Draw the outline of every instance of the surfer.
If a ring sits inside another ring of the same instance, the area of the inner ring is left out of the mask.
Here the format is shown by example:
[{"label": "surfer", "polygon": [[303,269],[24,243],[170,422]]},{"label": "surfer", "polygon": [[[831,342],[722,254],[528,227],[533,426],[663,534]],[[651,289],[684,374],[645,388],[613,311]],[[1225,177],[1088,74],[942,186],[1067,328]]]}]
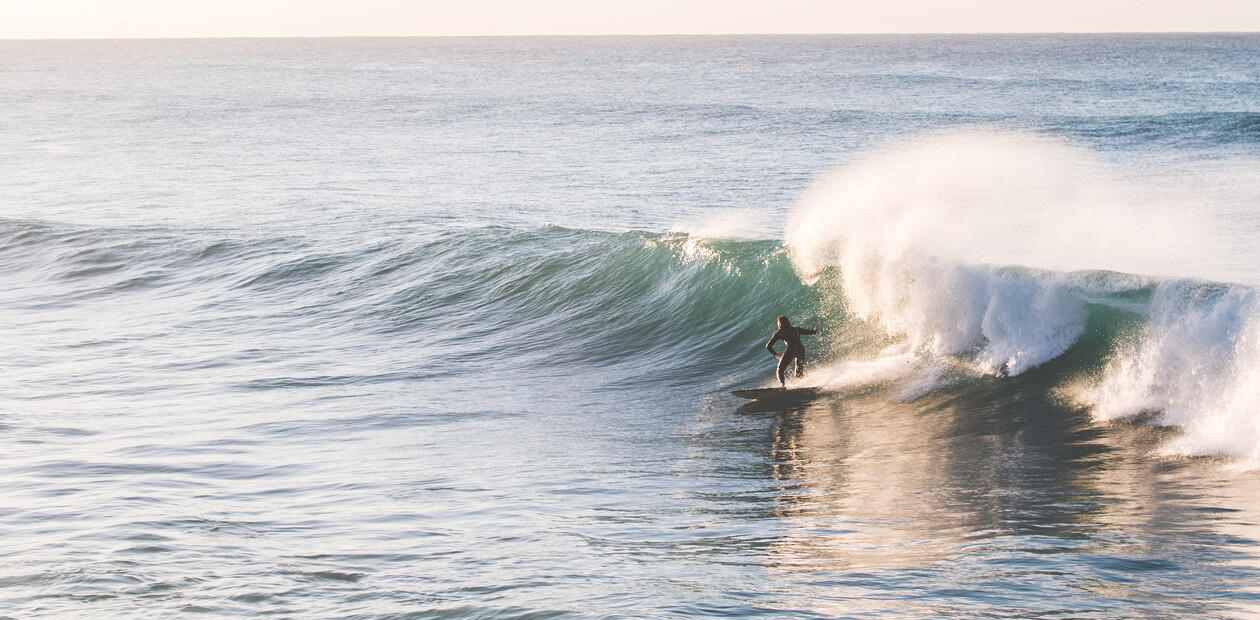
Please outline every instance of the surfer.
[{"label": "surfer", "polygon": [[[795,376],[799,378],[803,375],[805,350],[800,336],[817,334],[821,331],[817,328],[802,328],[791,325],[788,317],[784,316],[777,317],[778,329],[766,345],[766,349],[779,360],[776,375],[782,387],[786,387],[785,380],[785,372],[792,361],[796,361]],[[774,348],[774,344],[780,340],[785,342],[786,348],[783,354],[778,354]]]}]

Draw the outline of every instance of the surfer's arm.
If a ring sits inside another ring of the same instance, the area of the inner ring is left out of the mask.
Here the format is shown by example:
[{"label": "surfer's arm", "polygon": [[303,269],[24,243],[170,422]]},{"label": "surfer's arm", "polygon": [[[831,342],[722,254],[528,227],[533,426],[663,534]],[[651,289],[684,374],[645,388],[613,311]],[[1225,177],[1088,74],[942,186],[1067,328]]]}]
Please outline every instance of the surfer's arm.
[{"label": "surfer's arm", "polygon": [[820,333],[820,328],[800,328],[799,333],[808,335],[812,335]]},{"label": "surfer's arm", "polygon": [[766,344],[765,348],[773,355],[777,358],[781,356],[774,350],[773,346],[777,341],[781,339],[780,335],[776,332],[773,338]]}]

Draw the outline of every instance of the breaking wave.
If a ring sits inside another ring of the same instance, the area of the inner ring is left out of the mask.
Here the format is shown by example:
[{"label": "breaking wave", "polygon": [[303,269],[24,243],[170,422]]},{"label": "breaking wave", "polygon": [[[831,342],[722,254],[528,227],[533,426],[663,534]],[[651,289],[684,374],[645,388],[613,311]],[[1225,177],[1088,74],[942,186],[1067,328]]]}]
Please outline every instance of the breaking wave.
[{"label": "breaking wave", "polygon": [[1260,465],[1260,308],[1255,287],[1210,279],[1222,247],[1184,202],[1165,196],[1157,198],[1127,185],[1088,152],[1057,139],[973,129],[944,133],[877,152],[825,178],[800,200],[789,219],[785,236],[798,272],[806,281],[840,290],[850,317],[885,333],[885,347],[859,360],[841,360],[816,375],[814,380],[834,387],[879,380],[900,383],[902,398],[914,398],[964,376],[1018,376],[1059,359],[1071,350],[1095,352],[1047,375],[1048,384],[1071,383],[1077,402],[1090,407],[1100,421],[1147,416],[1156,423],[1180,428],[1181,435],[1165,447],[1171,454],[1236,456],[1247,468]]},{"label": "breaking wave", "polygon": [[798,203],[787,220],[784,242],[739,238],[747,213],[666,232],[494,227],[429,229],[389,238],[337,242],[153,228],[77,228],[45,222],[0,220],[0,264],[10,276],[5,298],[10,315],[26,317],[68,306],[98,306],[106,319],[146,328],[154,339],[186,330],[244,340],[301,333],[346,343],[342,350],[370,345],[406,363],[473,379],[488,373],[512,373],[524,382],[567,374],[583,376],[592,389],[652,389],[663,384],[701,393],[770,380],[772,367],[762,347],[780,313],[825,331],[808,343],[813,364],[807,381],[828,387],[883,386],[890,398],[909,403],[932,393],[1009,381],[1037,387],[1049,402],[1069,391],[1075,407],[1089,407],[1100,422],[1129,419],[1179,428],[1165,448],[1170,454],[1227,457],[1243,468],[1260,467],[1260,290],[1194,269],[1213,249],[1204,228],[1174,208],[1138,199],[1086,152],[1051,138],[984,131],[947,133],[877,152],[821,181]]}]

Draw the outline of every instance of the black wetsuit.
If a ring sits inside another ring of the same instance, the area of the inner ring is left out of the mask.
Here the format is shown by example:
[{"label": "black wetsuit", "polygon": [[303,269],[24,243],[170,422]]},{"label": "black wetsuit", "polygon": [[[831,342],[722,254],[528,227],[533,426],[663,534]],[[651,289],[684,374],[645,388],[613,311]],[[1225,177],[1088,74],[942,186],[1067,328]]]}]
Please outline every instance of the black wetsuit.
[{"label": "black wetsuit", "polygon": [[801,328],[791,325],[778,329],[765,347],[773,354],[778,355],[774,350],[773,345],[780,340],[784,341],[787,346],[785,351],[779,358],[776,375],[781,384],[785,384],[785,372],[791,361],[796,360],[795,376],[799,377],[803,374],[805,349],[799,336],[817,334],[819,330],[815,329]]}]

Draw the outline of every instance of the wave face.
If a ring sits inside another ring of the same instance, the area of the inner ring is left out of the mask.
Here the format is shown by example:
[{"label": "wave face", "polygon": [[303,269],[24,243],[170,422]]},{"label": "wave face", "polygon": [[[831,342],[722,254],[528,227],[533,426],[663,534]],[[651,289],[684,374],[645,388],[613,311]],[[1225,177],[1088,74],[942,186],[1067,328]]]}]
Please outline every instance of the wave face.
[{"label": "wave face", "polygon": [[780,307],[806,308],[813,295],[794,276],[789,258],[778,243],[766,241],[708,241],[687,235],[639,232],[607,233],[551,227],[522,231],[496,228],[453,231],[437,236],[424,247],[411,250],[407,255],[423,254],[423,261],[383,265],[386,280],[371,285],[379,291],[366,311],[380,331],[422,337],[444,324],[436,344],[466,351],[469,359],[493,360],[517,368],[616,368],[614,383],[631,384],[709,378],[736,363],[748,363],[754,355],[747,346],[750,335],[764,330],[749,325],[754,316],[769,324]]},{"label": "wave face", "polygon": [[[12,309],[57,308],[57,313],[126,312],[117,325],[149,325],[146,336],[176,347],[216,331],[255,338],[282,340],[300,327],[354,355],[359,339],[391,349],[413,347],[416,358],[454,359],[449,372],[472,374],[485,371],[530,373],[604,371],[599,377],[615,383],[695,381],[768,356],[748,344],[762,339],[778,312],[815,309],[817,294],[800,283],[781,244],[773,241],[712,240],[683,233],[612,233],[547,226],[526,229],[502,227],[452,228],[419,232],[404,239],[328,241],[286,237],[247,238],[164,229],[86,228],[10,220],[0,222],[0,265],[32,282],[6,291]],[[199,334],[186,328],[196,322]]]}]

